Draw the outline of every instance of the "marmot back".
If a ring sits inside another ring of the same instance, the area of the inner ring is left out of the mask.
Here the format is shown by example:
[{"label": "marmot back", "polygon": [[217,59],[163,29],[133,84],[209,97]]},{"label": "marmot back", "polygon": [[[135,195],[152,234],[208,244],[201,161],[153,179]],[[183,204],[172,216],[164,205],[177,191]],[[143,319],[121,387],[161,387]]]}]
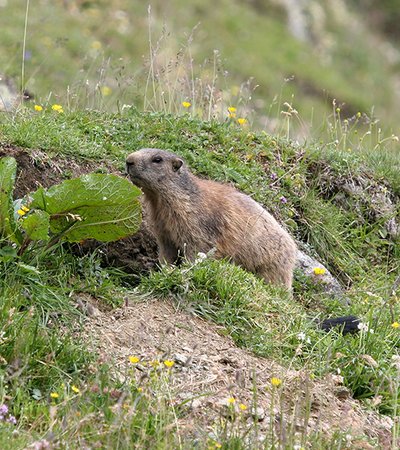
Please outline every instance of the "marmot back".
[{"label": "marmot back", "polygon": [[129,155],[126,160],[127,170],[132,182],[144,190],[145,204],[149,207],[150,224],[158,242],[160,262],[175,263],[180,255],[193,260],[198,252],[207,252],[215,246],[217,257],[226,257],[269,282],[291,288],[293,272],[297,250],[292,238],[265,209],[251,198],[228,185],[198,178],[191,173],[182,159],[172,153],[157,149],[142,149]]}]

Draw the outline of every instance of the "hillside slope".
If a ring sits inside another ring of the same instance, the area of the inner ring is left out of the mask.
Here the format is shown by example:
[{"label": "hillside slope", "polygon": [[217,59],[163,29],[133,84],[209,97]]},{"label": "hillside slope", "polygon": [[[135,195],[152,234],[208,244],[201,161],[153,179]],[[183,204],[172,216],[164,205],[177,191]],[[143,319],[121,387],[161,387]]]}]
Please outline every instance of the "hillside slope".
[{"label": "hillside slope", "polygon": [[24,65],[22,59],[26,2],[3,2],[0,6],[0,72],[14,79],[17,86],[23,85],[32,93],[38,104],[61,103],[71,111],[82,107],[115,110],[124,104],[145,105],[147,110],[182,111],[181,101],[192,102],[192,114],[208,119],[212,116],[227,117],[227,106],[239,106],[241,115],[250,119],[260,128],[276,132],[283,128],[290,111],[285,102],[297,111],[291,126],[293,136],[309,136],[310,128],[317,137],[325,127],[323,119],[340,106],[344,118],[352,118],[359,112],[382,120],[380,126],[398,132],[395,118],[399,113],[399,49],[377,30],[368,25],[368,10],[350,2],[328,0],[295,2],[279,0],[260,2],[219,1],[217,8],[212,1],[153,1],[151,10],[142,1],[53,1],[45,0],[31,5],[28,15]]},{"label": "hillside slope", "polygon": [[[339,447],[344,440],[354,448],[369,448],[369,442],[388,449],[392,442],[392,420],[388,417],[366,410],[361,403],[351,398],[350,394],[342,384],[340,376],[332,374],[321,380],[313,380],[306,369],[300,370],[289,369],[267,358],[258,358],[249,352],[237,347],[230,337],[224,336],[224,329],[182,310],[173,302],[149,299],[139,301],[135,299],[124,307],[112,311],[102,312],[97,309],[98,303],[87,297],[82,299],[86,305],[95,305],[94,311],[87,321],[84,333],[92,348],[99,352],[102,358],[112,364],[114,376],[123,378],[129,367],[129,355],[139,355],[141,362],[168,359],[175,361],[176,367],[167,387],[172,404],[178,405],[182,402],[187,403],[187,411],[176,421],[183,439],[191,436],[203,439],[205,431],[218,442],[221,438],[215,431],[222,416],[232,414],[232,427],[239,436],[248,433],[253,448],[268,442],[267,435],[271,433],[271,424],[273,423],[281,445],[286,447],[298,445],[307,435],[314,448],[321,448],[327,445],[331,448]],[[134,376],[144,387],[143,376],[146,372],[145,366],[139,366]],[[272,376],[283,380],[282,389],[276,390],[271,384]],[[253,426],[254,418],[258,423],[257,431]],[[229,398],[235,399],[230,410]],[[309,411],[309,417],[304,416],[304,411]],[[297,427],[299,432],[293,432],[292,427]]]},{"label": "hillside slope", "polygon": [[[398,412],[400,317],[396,279],[400,269],[399,238],[400,182],[396,164],[376,163],[369,153],[339,151],[336,145],[302,146],[262,133],[255,133],[232,122],[223,123],[194,120],[187,114],[179,117],[159,113],[143,114],[131,107],[116,115],[93,112],[58,113],[51,110],[2,117],[0,132],[0,156],[13,155],[19,164],[15,195],[17,199],[41,184],[46,186],[91,171],[122,173],[126,154],[140,147],[168,148],[183,156],[196,174],[232,183],[264,205],[288,228],[303,249],[320,259],[340,281],[351,306],[323,292],[323,277],[316,274],[309,279],[296,271],[293,299],[228,262],[208,260],[173,268],[153,269],[154,246],[150,241],[134,240],[130,258],[138,263],[130,274],[106,263],[107,246],[85,254],[64,243],[50,253],[32,245],[18,255],[3,238],[0,244],[1,341],[0,346],[1,397],[7,425],[0,430],[1,448],[25,448],[28,444],[77,447],[171,448],[237,448],[299,445],[314,448],[341,448],[353,445],[361,448],[397,446],[399,425],[392,419]],[[356,336],[322,332],[316,325],[321,317],[351,314],[359,316],[364,324]],[[247,373],[255,366],[260,385]],[[316,433],[311,425],[318,422],[321,426]],[[346,421],[338,420],[338,414],[346,414]],[[226,352],[227,360],[214,358]],[[299,387],[297,379],[307,380]]]}]

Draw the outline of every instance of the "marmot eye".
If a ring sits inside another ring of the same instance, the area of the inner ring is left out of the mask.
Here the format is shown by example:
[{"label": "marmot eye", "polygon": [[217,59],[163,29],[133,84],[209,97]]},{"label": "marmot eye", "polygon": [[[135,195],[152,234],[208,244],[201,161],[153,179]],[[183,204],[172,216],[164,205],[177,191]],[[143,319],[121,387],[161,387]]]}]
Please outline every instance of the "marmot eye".
[{"label": "marmot eye", "polygon": [[152,158],[152,162],[157,163],[158,163],[162,162],[162,158],[160,156],[156,156]]}]

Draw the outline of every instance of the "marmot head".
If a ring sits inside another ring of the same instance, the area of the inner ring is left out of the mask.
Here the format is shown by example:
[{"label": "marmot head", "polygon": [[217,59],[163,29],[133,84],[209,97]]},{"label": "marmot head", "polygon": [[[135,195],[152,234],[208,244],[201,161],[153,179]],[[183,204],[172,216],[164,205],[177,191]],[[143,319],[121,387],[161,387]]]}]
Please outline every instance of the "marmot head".
[{"label": "marmot head", "polygon": [[145,148],[128,155],[126,162],[126,170],[133,184],[134,184],[144,189],[144,191],[159,192],[171,186],[171,184],[180,184],[183,175],[187,175],[187,170],[182,159],[172,153],[159,149]]}]

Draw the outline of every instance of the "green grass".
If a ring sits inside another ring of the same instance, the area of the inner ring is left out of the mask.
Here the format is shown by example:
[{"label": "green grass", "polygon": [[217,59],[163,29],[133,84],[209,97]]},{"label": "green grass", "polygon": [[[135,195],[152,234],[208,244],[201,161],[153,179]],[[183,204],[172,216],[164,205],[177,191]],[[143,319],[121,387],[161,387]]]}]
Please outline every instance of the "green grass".
[{"label": "green grass", "polygon": [[[138,383],[133,365],[120,377],[90,349],[80,334],[85,318],[77,307],[76,295],[90,295],[109,308],[123,304],[124,297],[136,298],[131,289],[134,283],[138,292],[168,299],[221,327],[221,332],[231,336],[237,345],[289,367],[305,370],[316,380],[339,372],[353,396],[361,400],[363,407],[396,417],[399,409],[399,369],[395,365],[400,345],[399,329],[391,325],[400,321],[398,294],[391,296],[391,288],[400,268],[400,241],[387,233],[387,215],[379,200],[383,195],[394,205],[389,214],[400,217],[400,156],[395,119],[399,114],[394,74],[398,66],[380,51],[372,51],[382,39],[364,25],[352,26],[368,12],[346,9],[344,15],[328,1],[320,2],[322,18],[313,29],[313,42],[299,42],[287,31],[285,12],[274,3],[222,1],[217,9],[211,0],[185,2],[173,0],[166,9],[163,0],[152,2],[150,34],[147,4],[136,0],[128,2],[95,0],[90,2],[31,2],[28,16],[24,86],[36,96],[16,113],[0,115],[0,145],[7,143],[33,152],[39,149],[46,158],[97,162],[101,172],[108,166],[123,171],[125,155],[141,147],[161,147],[182,155],[196,174],[231,183],[252,196],[274,214],[305,247],[307,251],[319,257],[345,287],[350,307],[324,293],[317,279],[309,279],[296,270],[293,298],[225,261],[207,261],[154,271],[138,280],[100,264],[99,254],[77,257],[68,246],[59,246],[47,255],[30,252],[18,257],[0,240],[0,401],[17,420],[16,426],[3,420],[0,429],[0,448],[18,449],[45,440],[61,448],[99,447],[104,448],[212,448],[237,449],[302,445],[312,448],[347,448],[346,436],[336,432],[328,438],[321,432],[299,434],[291,427],[284,443],[270,436],[259,438],[256,420],[244,424],[242,416],[220,417],[211,434],[181,434],[178,421],[188,414],[187,405],[170,401],[174,372],[142,360],[146,382]],[[0,68],[21,85],[21,67],[26,1],[20,0],[0,5]],[[359,316],[375,333],[365,331],[353,336],[342,336],[334,331],[327,334],[318,329],[319,319],[351,313]],[[303,400],[300,419],[306,422],[312,399]],[[349,182],[362,189],[363,195],[342,189]],[[227,106],[237,106],[237,117],[228,119]],[[52,112],[53,103],[62,104],[65,113]],[[393,449],[399,434],[398,424],[393,427]],[[238,126],[237,118],[245,117],[251,125]],[[307,140],[303,145],[290,141],[291,137]],[[34,112],[33,104],[43,105],[43,112]],[[149,58],[149,38],[154,52]],[[192,102],[186,110],[182,101]]]},{"label": "green grass", "polygon": [[[346,385],[356,398],[363,399],[364,405],[394,416],[398,408],[398,374],[391,357],[398,353],[400,333],[390,325],[400,317],[399,303],[389,292],[400,266],[399,243],[384,233],[384,218],[374,215],[373,189],[364,197],[345,196],[340,187],[343,180],[365,180],[370,188],[383,184],[398,209],[400,174],[393,169],[397,155],[389,150],[391,166],[375,165],[366,141],[351,153],[335,144],[299,146],[281,138],[243,128],[232,122],[202,122],[186,114],[176,117],[163,113],[142,113],[132,107],[121,114],[89,111],[60,114],[52,111],[36,113],[26,110],[16,115],[1,117],[0,142],[24,147],[28,153],[39,149],[51,159],[72,159],[78,162],[93,161],[123,170],[126,153],[145,146],[167,148],[182,155],[196,174],[234,184],[263,204],[318,256],[348,289],[351,306],[347,307],[322,292],[318,283],[296,274],[293,297],[267,286],[250,274],[226,262],[206,260],[198,264],[156,271],[141,279],[137,289],[161,297],[176,299],[178,304],[219,325],[241,346],[286,366],[307,369],[316,379],[340,371]],[[163,448],[192,448],[192,437],[178,434],[177,417],[186,413],[185,405],[171,408],[168,400],[170,381],[166,372],[155,371],[142,395],[133,376],[122,383],[112,376],[112,370],[100,362],[80,338],[79,333],[83,318],[77,310],[73,295],[83,292],[110,306],[121,304],[123,296],[133,294],[126,277],[117,271],[101,267],[96,254],[80,258],[72,255],[67,247],[59,247],[50,255],[25,254],[20,258],[4,257],[0,260],[1,331],[5,333],[0,342],[0,363],[1,399],[18,419],[17,430],[10,424],[1,430],[0,441],[4,448],[22,448],[49,435],[62,446],[76,440],[77,447],[101,441],[105,446]],[[322,317],[356,314],[375,331],[342,337],[335,332],[324,334],[316,325]],[[255,433],[255,424],[244,430],[238,423],[222,421],[215,434],[227,449],[245,448],[245,435]],[[317,448],[340,448],[344,438],[339,435],[326,440],[319,433],[302,437]],[[210,446],[209,436],[201,435],[199,448]],[[50,392],[56,392],[60,397],[51,401]],[[381,144],[379,151],[392,143],[387,141]],[[73,385],[79,388],[79,395],[72,390]],[[265,446],[273,445],[268,436]]]},{"label": "green grass", "polygon": [[[25,85],[35,96],[35,102],[45,105],[61,102],[68,109],[94,108],[114,111],[124,104],[131,104],[151,110],[177,113],[182,111],[181,101],[191,100],[193,114],[209,119],[209,86],[217,87],[210,101],[218,117],[227,116],[226,106],[238,106],[238,115],[248,117],[260,128],[278,133],[284,130],[284,103],[289,102],[299,113],[291,125],[295,135],[309,135],[309,129],[315,136],[331,112],[333,99],[343,110],[350,119],[358,112],[370,114],[372,108],[388,130],[397,129],[395,118],[399,113],[397,97],[392,94],[396,89],[393,73],[398,66],[380,51],[371,51],[379,44],[384,45],[379,35],[371,35],[371,29],[365,25],[366,10],[353,11],[350,7],[343,12],[326,1],[320,2],[319,20],[310,9],[312,39],[308,42],[297,41],[287,28],[285,11],[273,1],[263,5],[224,0],[216,10],[211,1],[192,1],[189,5],[181,0],[173,0],[168,8],[159,0],[153,1],[149,24],[148,5],[138,0],[127,2],[97,0],[83,3],[44,2],[30,5],[27,27],[25,70]],[[0,24],[0,40],[3,45],[0,57],[0,65],[5,74],[15,79],[17,85],[21,84],[21,68],[26,0],[17,0],[1,7]],[[149,42],[151,38],[153,54],[150,58]],[[149,72],[152,78],[146,88]]]},{"label": "green grass", "polygon": [[[192,265],[187,264],[181,268],[166,268],[143,279],[140,286],[141,291],[161,297],[175,298],[177,302],[184,302],[187,308],[204,317],[224,326],[237,345],[248,348],[260,356],[268,357],[299,369],[306,367],[319,377],[340,369],[345,385],[349,387],[356,398],[370,398],[378,394],[382,396],[380,410],[387,413],[397,410],[397,384],[392,382],[397,378],[397,372],[390,359],[400,344],[399,332],[392,328],[390,311],[384,303],[377,304],[376,298],[363,294],[367,298],[362,301],[360,296],[353,295],[351,308],[329,298],[318,290],[318,285],[300,283],[300,278],[295,285],[295,291],[301,294],[292,298],[286,293],[264,285],[262,281],[229,263],[208,260]],[[317,328],[319,321],[330,313],[336,316],[354,314],[362,318],[374,331],[352,335],[340,336],[334,331],[328,334]],[[376,363],[375,367],[362,355],[369,355]],[[400,311],[397,304],[394,310],[397,318]]]}]

